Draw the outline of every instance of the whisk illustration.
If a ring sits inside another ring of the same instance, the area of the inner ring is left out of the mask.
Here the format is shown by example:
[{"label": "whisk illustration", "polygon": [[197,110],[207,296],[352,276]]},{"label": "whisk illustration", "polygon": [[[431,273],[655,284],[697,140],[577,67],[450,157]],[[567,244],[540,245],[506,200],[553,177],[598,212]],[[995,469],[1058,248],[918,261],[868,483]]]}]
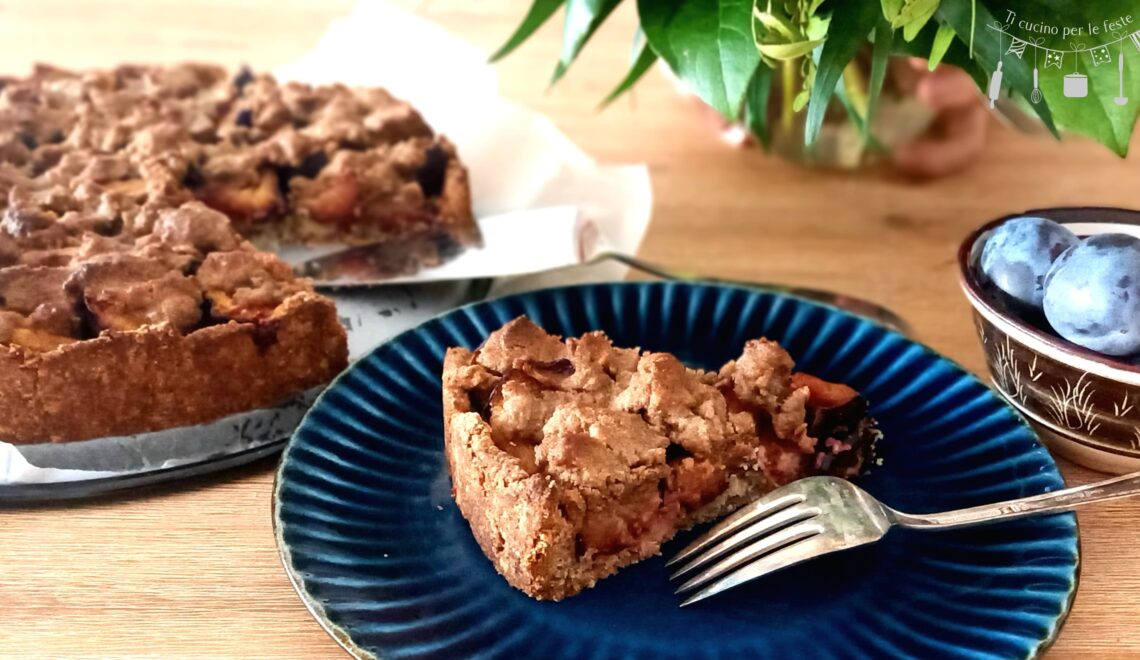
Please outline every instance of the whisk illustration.
[{"label": "whisk illustration", "polygon": [[1034,66],[1032,76],[1033,87],[1030,96],[1030,101],[1035,104],[1038,104],[1042,99],[1042,94],[1039,88],[1038,79],[1037,52],[1036,41],[1033,48],[1034,58]]}]

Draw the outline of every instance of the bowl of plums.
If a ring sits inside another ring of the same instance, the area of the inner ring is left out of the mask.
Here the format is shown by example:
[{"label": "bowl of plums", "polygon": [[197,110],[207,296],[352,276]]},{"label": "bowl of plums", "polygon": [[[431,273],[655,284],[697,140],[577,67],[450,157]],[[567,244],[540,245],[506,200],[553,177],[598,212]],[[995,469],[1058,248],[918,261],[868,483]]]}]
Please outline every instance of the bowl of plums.
[{"label": "bowl of plums", "polygon": [[1140,211],[1086,207],[1039,209],[997,219],[977,229],[962,244],[959,254],[962,287],[973,308],[974,320],[994,387],[1035,426],[1043,440],[1058,454],[1093,469],[1118,473],[1140,470]]}]

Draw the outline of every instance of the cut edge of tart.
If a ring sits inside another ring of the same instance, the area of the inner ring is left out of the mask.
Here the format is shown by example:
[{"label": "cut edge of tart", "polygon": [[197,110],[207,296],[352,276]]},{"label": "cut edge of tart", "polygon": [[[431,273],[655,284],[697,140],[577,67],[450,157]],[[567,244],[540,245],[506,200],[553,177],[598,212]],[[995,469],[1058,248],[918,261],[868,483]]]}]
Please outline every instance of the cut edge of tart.
[{"label": "cut edge of tart", "polygon": [[878,432],[862,398],[851,388],[794,372],[792,360],[782,348],[766,339],[749,341],[741,356],[715,373],[687,368],[672,355],[616,347],[599,331],[561,342],[522,316],[494,332],[477,351],[451,347],[446,354],[443,376],[445,447],[456,502],[484,553],[511,585],[538,599],[558,600],[577,593],[624,567],[660,552],[661,545],[679,531],[723,515],[784,483],[814,474],[856,475],[868,459]]},{"label": "cut edge of tart", "polygon": [[230,320],[198,328],[186,334],[169,325],[148,326],[132,330],[109,331],[89,340],[68,341],[33,330],[23,331],[21,341],[0,345],[0,408],[7,412],[0,422],[0,440],[17,444],[71,441],[98,437],[128,435],[209,422],[235,413],[273,406],[296,394],[328,382],[347,365],[346,337],[332,302],[311,292],[301,291],[290,295],[264,317],[256,320]]}]

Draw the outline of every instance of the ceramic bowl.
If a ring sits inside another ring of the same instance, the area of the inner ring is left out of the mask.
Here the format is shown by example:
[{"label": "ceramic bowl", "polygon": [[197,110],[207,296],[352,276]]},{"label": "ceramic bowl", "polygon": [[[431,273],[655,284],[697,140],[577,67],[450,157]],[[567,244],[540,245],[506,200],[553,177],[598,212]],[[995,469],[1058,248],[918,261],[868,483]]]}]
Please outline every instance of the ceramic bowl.
[{"label": "ceramic bowl", "polygon": [[1111,208],[1080,207],[1039,209],[1000,218],[981,226],[965,239],[959,250],[960,283],[973,308],[974,321],[995,389],[1031,421],[1047,445],[1057,453],[1073,461],[1100,471],[1121,473],[1140,470],[1140,360],[1106,356],[1068,342],[1051,331],[1043,316],[1035,319],[1013,312],[988,284],[978,265],[981,251],[991,231],[1007,219],[1023,215],[1034,215],[1058,221],[1081,237],[1105,233],[1125,233],[1140,237],[1140,211]]}]

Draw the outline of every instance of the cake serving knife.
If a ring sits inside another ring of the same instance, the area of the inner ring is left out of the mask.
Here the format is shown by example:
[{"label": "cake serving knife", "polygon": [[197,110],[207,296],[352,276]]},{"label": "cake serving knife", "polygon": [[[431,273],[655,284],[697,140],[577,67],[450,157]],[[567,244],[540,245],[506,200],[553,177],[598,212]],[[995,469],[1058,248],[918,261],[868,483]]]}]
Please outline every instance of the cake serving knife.
[{"label": "cake serving knife", "polygon": [[[818,289],[774,284],[717,279],[671,269],[646,261],[613,248],[598,227],[573,206],[559,206],[507,213],[480,218],[478,222],[483,238],[483,246],[463,249],[442,234],[418,237],[414,242],[390,242],[335,249],[315,254],[312,249],[286,246],[276,251],[295,268],[297,275],[311,278],[318,288],[339,289],[519,276],[597,263],[612,260],[649,275],[670,280],[718,283],[792,295],[825,303],[871,319],[906,334],[911,334],[911,328],[898,314],[878,304],[863,299]],[[440,264],[412,272],[418,260],[425,257]]]},{"label": "cake serving knife", "polygon": [[[311,278],[318,287],[378,286],[503,277],[530,274],[583,263],[581,240],[584,226],[575,207],[550,207],[482,217],[478,221],[482,242],[481,246],[463,248],[443,233],[418,235],[411,239],[336,248],[332,251],[314,256],[311,249],[288,246],[276,251],[294,267],[296,274]],[[416,268],[423,261],[439,265]]]}]

